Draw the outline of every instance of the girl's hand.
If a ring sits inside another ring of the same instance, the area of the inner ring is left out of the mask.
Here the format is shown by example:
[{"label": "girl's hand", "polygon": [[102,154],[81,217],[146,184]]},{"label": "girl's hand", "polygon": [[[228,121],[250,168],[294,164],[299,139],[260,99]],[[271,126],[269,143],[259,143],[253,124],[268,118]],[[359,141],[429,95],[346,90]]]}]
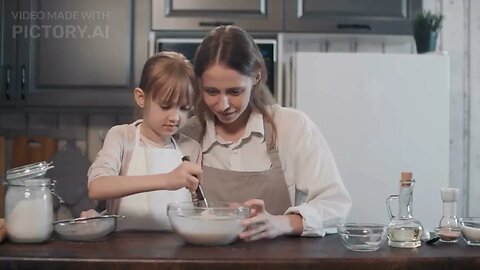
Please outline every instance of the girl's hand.
[{"label": "girl's hand", "polygon": [[187,161],[183,161],[180,165],[171,172],[167,174],[167,188],[165,189],[172,190],[176,190],[184,187],[188,189],[192,192],[196,190],[201,180],[202,176],[202,170],[200,165]]},{"label": "girl's hand", "polygon": [[280,235],[286,234],[291,232],[290,221],[288,216],[282,215],[272,215],[266,211],[264,201],[259,199],[253,199],[245,202],[245,205],[251,208],[250,213],[250,217],[246,219],[242,222],[242,226],[246,229],[241,234],[240,232],[239,238],[243,239],[246,241],[254,241],[259,239],[268,238],[272,239]]}]

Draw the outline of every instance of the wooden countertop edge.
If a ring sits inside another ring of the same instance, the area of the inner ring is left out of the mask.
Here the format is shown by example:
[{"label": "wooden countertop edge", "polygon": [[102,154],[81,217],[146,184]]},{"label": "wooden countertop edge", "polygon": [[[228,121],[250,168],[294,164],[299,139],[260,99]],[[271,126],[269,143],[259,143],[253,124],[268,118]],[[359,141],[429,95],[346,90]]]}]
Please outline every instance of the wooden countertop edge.
[{"label": "wooden countertop edge", "polygon": [[431,269],[446,270],[469,269],[480,269],[480,261],[479,257],[442,257],[420,258],[390,258],[383,259],[375,258],[330,258],[308,259],[276,259],[272,260],[248,259],[229,260],[225,259],[211,260],[213,259],[202,260],[168,259],[154,258],[122,259],[111,258],[107,259],[99,258],[33,258],[11,257],[0,257],[0,269],[36,269],[40,270],[55,269],[79,269],[83,270],[87,269],[91,270],[96,269],[152,269],[154,266],[176,270],[185,270],[192,269],[196,270],[211,269],[252,269],[279,270],[294,269],[296,270],[318,268],[324,270],[330,269],[334,270],[353,269]]}]

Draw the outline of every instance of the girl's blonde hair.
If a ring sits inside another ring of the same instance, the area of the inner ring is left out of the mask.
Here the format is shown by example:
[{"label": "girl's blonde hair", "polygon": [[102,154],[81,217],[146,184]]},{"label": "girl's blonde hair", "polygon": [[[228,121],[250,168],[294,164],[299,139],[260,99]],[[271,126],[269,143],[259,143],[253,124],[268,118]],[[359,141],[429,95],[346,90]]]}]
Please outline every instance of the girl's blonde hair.
[{"label": "girl's blonde hair", "polygon": [[151,56],[144,65],[139,86],[145,94],[147,102],[150,99],[160,105],[166,105],[170,106],[177,105],[182,105],[186,102],[190,104],[190,99],[196,80],[191,63],[180,53],[169,51],[164,51]]},{"label": "girl's blonde hair", "polygon": [[[270,92],[266,84],[267,78],[267,72],[264,61],[259,49],[250,35],[245,30],[232,25],[227,26],[220,26],[212,30],[203,40],[196,52],[194,60],[194,71],[197,78],[201,78],[202,74],[210,67],[215,64],[222,64],[238,72],[243,75],[255,78],[258,73],[260,73],[260,80],[253,86],[249,106],[261,113],[267,122],[271,124],[274,141],[275,141],[277,129],[273,120],[273,116],[269,108],[275,101]],[[205,123],[204,118],[205,113],[212,114],[204,102],[201,89],[197,86],[194,96],[196,114],[201,123]]]}]

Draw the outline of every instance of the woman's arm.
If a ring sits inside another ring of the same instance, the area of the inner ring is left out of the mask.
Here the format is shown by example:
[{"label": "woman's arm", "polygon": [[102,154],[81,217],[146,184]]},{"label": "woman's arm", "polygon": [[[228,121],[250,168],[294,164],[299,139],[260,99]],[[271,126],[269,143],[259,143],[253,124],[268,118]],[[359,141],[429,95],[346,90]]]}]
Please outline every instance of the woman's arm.
[{"label": "woman's arm", "polygon": [[297,129],[298,138],[295,150],[294,170],[295,188],[297,197],[296,201],[301,203],[288,209],[286,213],[289,214],[295,213],[301,215],[303,219],[303,230],[302,235],[307,236],[322,236],[326,233],[336,232],[336,224],[344,221],[350,209],[352,202],[350,197],[341,179],[333,156],[327,143],[314,123],[305,114],[301,113],[303,119]]},{"label": "woman's arm", "polygon": [[271,238],[284,234],[308,236],[322,236],[329,232],[335,232],[335,226],[345,219],[351,206],[351,199],[341,180],[332,154],[326,142],[317,127],[306,115],[299,111],[285,108],[281,108],[275,115],[283,121],[276,121],[278,134],[277,139],[285,176],[289,185],[294,185],[295,191],[292,199],[297,205],[289,208],[284,215],[271,215],[263,206],[263,201],[257,200],[251,200],[246,202],[256,210],[252,211],[252,216],[244,221],[245,231],[240,234],[240,238],[247,240],[254,240],[262,238]]}]

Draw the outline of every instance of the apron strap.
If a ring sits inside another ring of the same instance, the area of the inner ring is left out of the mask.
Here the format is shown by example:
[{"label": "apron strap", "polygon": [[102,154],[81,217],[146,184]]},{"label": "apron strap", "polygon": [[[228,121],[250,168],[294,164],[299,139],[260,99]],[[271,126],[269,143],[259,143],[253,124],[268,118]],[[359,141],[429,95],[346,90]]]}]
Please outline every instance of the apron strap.
[{"label": "apron strap", "polygon": [[135,127],[135,146],[136,148],[139,144],[140,138],[140,127],[142,123],[142,120],[138,120],[134,123]]},{"label": "apron strap", "polygon": [[281,160],[280,159],[277,146],[273,137],[272,125],[265,120],[265,117],[263,121],[264,121],[265,136],[266,146],[268,155],[271,162],[271,167],[272,169],[277,168],[282,168]]},{"label": "apron strap", "polygon": [[273,136],[273,130],[272,125],[265,120],[265,117],[263,117],[264,131],[265,140],[266,144],[267,151],[269,152],[277,149]]},{"label": "apron strap", "polygon": [[[113,199],[107,200],[106,204],[107,206],[107,213],[110,214],[118,214],[120,204],[120,200],[119,198],[117,199]],[[133,123],[135,126],[135,145],[134,150],[136,146],[137,147],[138,147],[140,139],[140,126],[143,121],[143,119],[139,119]]]}]

